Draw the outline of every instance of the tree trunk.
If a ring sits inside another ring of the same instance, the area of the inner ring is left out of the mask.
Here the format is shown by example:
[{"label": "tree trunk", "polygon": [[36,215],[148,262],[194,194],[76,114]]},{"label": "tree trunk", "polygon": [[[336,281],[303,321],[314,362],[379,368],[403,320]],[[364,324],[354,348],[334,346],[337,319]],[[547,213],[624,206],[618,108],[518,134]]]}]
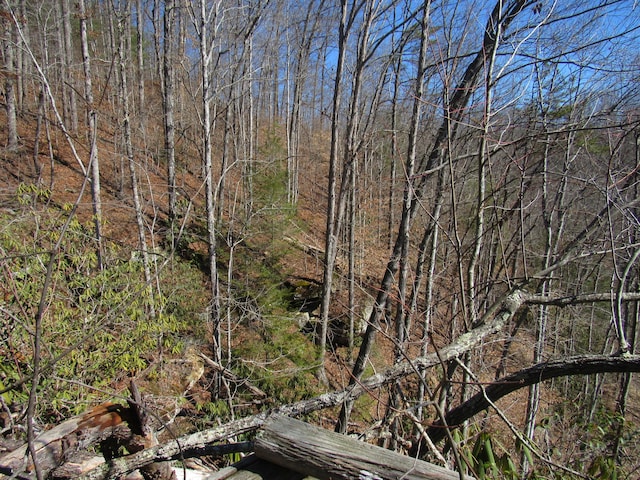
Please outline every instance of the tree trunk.
[{"label": "tree trunk", "polygon": [[165,152],[167,167],[168,201],[169,233],[172,248],[175,248],[174,227],[176,212],[176,181],[175,148],[175,135],[174,112],[175,107],[174,88],[175,75],[174,40],[174,21],[175,11],[174,0],[166,0],[163,27],[164,32],[162,73],[163,85],[163,109]]},{"label": "tree trunk", "polygon": [[445,422],[437,421],[427,429],[428,436],[435,443],[444,439],[446,435],[445,423],[450,428],[457,428],[466,420],[487,408],[491,407],[499,399],[519,389],[551,379],[563,376],[584,375],[609,372],[640,372],[640,357],[630,355],[626,357],[614,356],[599,356],[578,356],[555,361],[539,363],[509,375],[489,385],[457,407],[449,411],[445,417]]},{"label": "tree trunk", "polygon": [[118,16],[118,35],[119,39],[118,48],[119,84],[122,105],[124,145],[127,158],[132,189],[132,196],[137,226],[139,247],[142,254],[142,262],[147,294],[147,300],[149,304],[149,316],[152,321],[156,318],[155,304],[153,293],[153,284],[146,238],[144,215],[139,193],[137,176],[131,130],[128,80],[127,79],[128,49],[125,44],[124,34],[130,27],[130,23],[125,20],[130,17],[129,1],[126,0]]},{"label": "tree trunk", "polygon": [[14,149],[18,146],[16,91],[16,83],[18,78],[16,70],[15,61],[14,33],[17,28],[11,23],[8,38],[3,38],[2,43],[4,52],[4,67],[6,74],[4,75],[4,94],[6,106],[7,118],[7,148]]},{"label": "tree trunk", "polygon": [[327,383],[324,364],[326,352],[326,345],[328,330],[328,320],[335,259],[334,252],[338,234],[334,231],[335,225],[337,169],[339,133],[339,124],[342,90],[342,73],[344,69],[346,50],[349,34],[347,27],[347,1],[343,0],[339,30],[338,55],[334,85],[332,109],[331,142],[329,164],[327,195],[328,200],[327,207],[327,216],[325,238],[325,253],[323,277],[323,288],[321,306],[321,329],[319,341],[318,376],[323,383]]},{"label": "tree trunk", "polygon": [[[430,1],[423,3],[420,36],[420,50],[418,59],[413,107],[410,122],[405,170],[406,178],[411,179],[414,174],[419,129],[423,107],[424,81],[425,80],[429,22],[430,16]],[[409,335],[409,325],[411,316],[410,303],[406,303],[409,271],[409,246],[410,242],[408,222],[403,222],[404,229],[398,232],[398,238],[402,238],[400,247],[398,285],[397,289],[398,301],[396,307],[395,323],[396,327],[396,339],[395,358],[396,362],[401,361],[404,357]],[[404,190],[403,203],[403,218],[411,211],[411,205],[415,201],[414,194],[410,186],[406,185]],[[399,383],[392,387],[389,409],[401,409],[402,395]],[[397,437],[398,425],[392,412],[387,412],[387,417],[394,419],[391,425],[392,441]],[[421,243],[423,247],[421,251],[425,252],[426,236]],[[418,266],[417,276],[420,277],[421,266]],[[418,283],[419,278],[415,278]]]},{"label": "tree trunk", "polygon": [[60,0],[60,4],[62,21],[62,55],[64,59],[62,69],[65,76],[65,82],[62,87],[63,93],[63,106],[64,110],[69,116],[64,118],[68,125],[69,131],[76,132],[78,129],[78,117],[76,93],[73,84],[73,78],[71,67],[74,63],[72,36],[71,17],[69,5],[69,0]]},{"label": "tree trunk", "polygon": [[358,478],[376,478],[393,479],[397,478],[417,480],[456,480],[470,478],[436,465],[395,453],[389,450],[356,440],[346,436],[336,434],[287,417],[275,417],[266,424],[262,435],[258,437],[255,443],[256,456],[271,462],[306,475],[321,479],[339,479],[348,480]]},{"label": "tree trunk", "polygon": [[92,89],[92,77],[87,28],[87,15],[85,5],[85,0],[78,0],[81,37],[81,45],[85,82],[85,99],[88,111],[87,116],[88,138],[90,155],[89,166],[91,178],[91,190],[95,229],[95,234],[97,249],[97,263],[98,269],[102,270],[103,266],[102,227],[102,211],[100,177],[100,169],[97,140],[98,136],[97,127],[97,117],[98,115],[94,101]]},{"label": "tree trunk", "polygon": [[[199,42],[199,52],[200,56],[202,96],[201,138],[202,166],[205,179],[205,205],[207,229],[208,260],[211,300],[209,306],[209,316],[211,324],[213,360],[221,364],[222,353],[220,303],[220,295],[217,259],[217,235],[215,182],[213,177],[212,158],[212,133],[215,129],[214,124],[215,114],[212,115],[213,85],[211,69],[217,30],[220,20],[220,2],[209,6],[206,0],[200,0],[197,17],[192,18]],[[212,386],[214,398],[221,394],[222,376],[216,373]]]},{"label": "tree trunk", "polygon": [[136,32],[136,55],[138,95],[137,108],[137,112],[140,116],[143,112],[145,104],[145,83],[144,60],[144,52],[143,47],[144,41],[144,15],[142,3],[142,0],[135,0],[136,20],[136,24],[135,28]]}]

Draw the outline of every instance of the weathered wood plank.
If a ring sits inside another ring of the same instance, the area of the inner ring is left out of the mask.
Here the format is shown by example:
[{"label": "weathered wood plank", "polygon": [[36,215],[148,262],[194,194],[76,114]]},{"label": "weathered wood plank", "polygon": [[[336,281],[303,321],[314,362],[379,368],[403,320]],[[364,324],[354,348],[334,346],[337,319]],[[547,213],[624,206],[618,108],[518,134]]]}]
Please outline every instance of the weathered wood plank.
[{"label": "weathered wood plank", "polygon": [[311,475],[320,479],[377,479],[382,480],[393,479],[422,480],[460,480],[459,474],[451,470],[389,451],[380,447],[361,442],[355,439],[319,428],[291,418],[279,416],[269,421],[265,426],[262,434],[255,442],[255,452],[258,457],[292,470]]},{"label": "weathered wood plank", "polygon": [[290,470],[258,458],[256,455],[249,455],[236,464],[213,474],[206,479],[209,480],[309,480],[316,480],[311,477],[307,477],[303,474]]}]

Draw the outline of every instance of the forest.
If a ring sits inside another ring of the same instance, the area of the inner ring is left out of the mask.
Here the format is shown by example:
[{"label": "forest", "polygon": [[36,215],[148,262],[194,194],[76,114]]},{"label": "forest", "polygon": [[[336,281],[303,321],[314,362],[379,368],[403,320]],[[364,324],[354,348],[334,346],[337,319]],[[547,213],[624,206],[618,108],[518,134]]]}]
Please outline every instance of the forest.
[{"label": "forest", "polygon": [[[534,479],[635,479],[640,475],[640,359],[637,353],[640,287],[640,5],[636,0],[1,0],[0,17],[0,478],[120,478],[93,465],[72,476],[62,470],[75,449],[132,460],[120,475],[138,469],[135,452],[179,440],[178,463],[214,472],[237,461],[274,411],[475,478]],[[134,409],[148,443],[115,447],[87,434],[52,460],[37,453],[38,437],[76,419],[130,423]],[[145,462],[167,465],[158,453]]]}]

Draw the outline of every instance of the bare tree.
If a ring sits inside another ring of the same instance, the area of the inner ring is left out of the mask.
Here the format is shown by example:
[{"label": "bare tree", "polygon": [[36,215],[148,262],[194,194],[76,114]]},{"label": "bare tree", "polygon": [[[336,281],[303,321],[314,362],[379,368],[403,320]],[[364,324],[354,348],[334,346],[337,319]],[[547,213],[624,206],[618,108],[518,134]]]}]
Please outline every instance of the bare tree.
[{"label": "bare tree", "polygon": [[319,31],[318,25],[322,17],[322,2],[318,3],[314,1],[304,6],[298,4],[296,10],[304,10],[304,16],[300,32],[296,29],[292,33],[294,40],[289,48],[296,50],[295,57],[295,62],[293,66],[290,83],[294,83],[290,107],[287,113],[288,124],[287,131],[288,144],[287,163],[287,181],[288,201],[293,204],[297,203],[299,191],[299,171],[300,157],[301,115],[302,101],[305,84],[308,80],[311,50]]},{"label": "bare tree", "polygon": [[74,63],[74,54],[72,38],[71,13],[68,0],[59,0],[62,28],[59,33],[62,35],[62,57],[64,58],[62,67],[66,81],[62,90],[63,94],[63,107],[68,116],[65,120],[69,125],[70,130],[76,132],[78,127],[77,95],[73,84],[72,69],[71,67]]},{"label": "bare tree", "polygon": [[[325,237],[325,253],[323,279],[323,289],[320,313],[321,331],[320,335],[319,378],[324,379],[324,364],[334,272],[338,249],[339,238],[343,226],[349,192],[353,189],[351,179],[357,167],[357,158],[363,146],[365,135],[369,125],[365,117],[367,112],[363,105],[363,79],[369,62],[386,37],[392,34],[394,26],[378,38],[372,39],[374,25],[393,7],[394,3],[388,3],[371,0],[354,2],[351,6],[346,1],[342,4],[339,40],[338,62],[333,94],[331,138],[331,147],[329,164],[327,219]],[[342,70],[348,54],[349,40],[352,34],[357,34],[357,43],[352,78],[352,85],[349,92],[349,103],[346,115],[347,119],[344,129],[344,145],[342,151],[342,163],[338,166],[339,150],[339,139],[341,131],[341,99],[344,79]],[[373,93],[368,119],[373,119],[385,75],[381,74],[379,82]],[[358,30],[352,32],[360,16]]]},{"label": "bare tree", "polygon": [[[428,156],[415,167],[406,168],[407,172],[413,172],[406,176],[405,190],[407,191],[394,248],[390,257],[379,289],[375,307],[371,315],[366,333],[351,375],[351,382],[357,382],[360,378],[370,354],[384,309],[403,255],[407,237],[422,197],[426,183],[427,174],[413,175],[417,171],[429,171],[440,164],[443,152],[455,137],[466,106],[475,88],[479,76],[486,63],[488,52],[494,51],[494,47],[500,40],[498,33],[505,30],[526,5],[525,1],[513,1],[504,6],[499,1],[494,7],[486,25],[481,48],[466,69],[462,77],[445,106],[447,113],[445,120],[439,128]],[[339,430],[346,428],[352,406],[347,402],[342,409],[338,423]]]},{"label": "bare tree", "polygon": [[[416,155],[418,139],[418,131],[423,108],[424,83],[427,72],[427,49],[429,38],[431,7],[431,2],[427,1],[423,4],[420,14],[420,43],[415,82],[415,90],[412,115],[410,121],[407,153],[405,163],[405,177],[410,180],[415,174]],[[398,234],[398,240],[400,247],[398,289],[400,299],[404,299],[408,288],[409,264],[410,260],[409,253],[409,223],[405,222]],[[395,321],[396,325],[396,361],[401,360],[409,335],[411,312],[410,313],[411,303],[407,304],[402,300],[398,303]],[[409,212],[412,208],[412,204],[415,200],[414,193],[411,188],[405,188],[403,200],[403,212]],[[390,398],[389,410],[400,408],[401,396],[397,384]],[[344,421],[341,414],[341,429],[344,430],[348,416],[347,408],[344,408]],[[392,421],[395,430],[398,422]],[[426,247],[421,249],[426,253]]]},{"label": "bare tree", "polygon": [[87,135],[89,146],[90,155],[89,160],[89,166],[91,174],[91,189],[97,251],[97,262],[99,270],[103,268],[102,225],[102,210],[100,176],[100,166],[98,154],[97,107],[94,100],[93,94],[91,64],[89,50],[89,45],[87,29],[87,24],[88,16],[84,0],[78,1],[80,25],[81,39],[81,46],[84,74],[84,85],[85,89],[84,93],[87,112]]},{"label": "bare tree", "polygon": [[330,155],[329,159],[327,219],[325,237],[325,252],[321,314],[320,352],[319,361],[319,377],[325,384],[327,381],[324,366],[324,362],[326,351],[326,339],[328,331],[328,321],[335,256],[335,245],[337,241],[337,234],[334,230],[334,224],[336,213],[336,188],[338,163],[339,125],[343,81],[342,74],[346,59],[346,51],[351,28],[352,18],[358,12],[355,4],[350,11],[347,0],[342,0],[341,5],[341,11],[338,38],[338,55],[334,85],[332,107],[331,140]]},{"label": "bare tree", "polygon": [[128,52],[130,49],[126,48],[125,35],[130,29],[130,8],[129,1],[125,0],[116,14],[118,18],[117,32],[119,41],[117,49],[120,99],[122,106],[122,123],[125,151],[128,163],[132,192],[132,197],[138,233],[139,246],[142,256],[142,262],[145,282],[148,290],[149,316],[151,320],[155,320],[156,316],[155,303],[153,297],[153,280],[147,244],[145,218],[138,186],[137,164],[135,159],[132,138],[130,114],[131,107],[129,102],[130,94],[127,72],[127,66],[129,62]]},{"label": "bare tree", "polygon": [[16,95],[17,75],[15,61],[16,39],[15,28],[12,21],[3,18],[2,23],[3,28],[2,39],[2,43],[3,67],[6,73],[4,76],[4,96],[6,100],[7,124],[7,147],[13,149],[17,147],[18,143],[17,118],[17,99]]},{"label": "bare tree", "polygon": [[137,102],[137,110],[140,114],[143,111],[145,103],[145,82],[144,59],[144,43],[145,39],[144,34],[144,13],[142,0],[135,0],[135,7],[136,17],[135,21],[136,41],[136,48],[137,84],[138,95]]},{"label": "bare tree", "polygon": [[163,108],[165,153],[167,165],[168,199],[168,211],[170,230],[171,244],[174,245],[173,231],[176,212],[176,170],[175,147],[175,126],[174,121],[175,99],[174,89],[175,77],[175,35],[174,31],[175,9],[174,0],[167,0],[165,4],[163,27],[164,34],[162,63],[163,95]]},{"label": "bare tree", "polygon": [[[220,291],[217,258],[217,228],[215,208],[215,199],[216,181],[213,175],[212,160],[212,132],[214,128],[215,111],[213,112],[214,79],[212,77],[214,63],[217,59],[217,35],[224,16],[224,9],[221,1],[217,0],[210,4],[205,0],[200,0],[194,5],[188,5],[193,25],[198,39],[201,85],[201,119],[200,117],[202,163],[205,185],[205,206],[207,222],[207,233],[209,278],[211,291],[211,302],[209,308],[209,315],[212,328],[212,346],[214,354],[213,361],[221,363],[222,353],[220,302]],[[218,378],[214,387],[215,394],[219,394],[220,388],[220,379]]]}]

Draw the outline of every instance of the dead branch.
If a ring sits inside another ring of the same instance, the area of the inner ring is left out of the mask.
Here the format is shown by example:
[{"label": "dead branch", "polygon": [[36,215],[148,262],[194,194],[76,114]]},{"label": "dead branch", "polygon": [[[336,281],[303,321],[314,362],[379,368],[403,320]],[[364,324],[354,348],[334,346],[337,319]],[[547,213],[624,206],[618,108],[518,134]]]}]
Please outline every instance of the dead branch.
[{"label": "dead branch", "polygon": [[[614,356],[582,356],[542,363],[521,370],[505,377],[485,387],[484,392],[480,392],[446,414],[445,421],[449,428],[457,428],[466,420],[489,407],[491,403],[519,389],[530,385],[561,376],[584,375],[599,373],[634,372],[640,372],[640,355]],[[445,438],[446,432],[442,422],[437,421],[427,429],[427,434],[435,444]]]}]

